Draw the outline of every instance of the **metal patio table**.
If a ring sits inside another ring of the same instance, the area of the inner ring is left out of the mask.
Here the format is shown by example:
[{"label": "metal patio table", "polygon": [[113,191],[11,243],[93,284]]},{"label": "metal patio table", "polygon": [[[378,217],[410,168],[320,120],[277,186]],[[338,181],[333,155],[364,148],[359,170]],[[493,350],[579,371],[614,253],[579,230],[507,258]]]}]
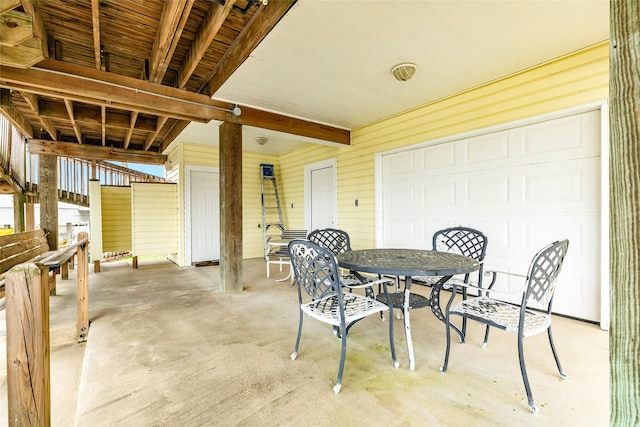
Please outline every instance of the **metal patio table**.
[{"label": "metal patio table", "polygon": [[[402,309],[409,359],[409,370],[415,370],[414,352],[411,337],[409,313],[411,309],[430,307],[434,315],[440,320],[446,324],[446,319],[440,307],[439,292],[442,285],[454,275],[470,273],[479,269],[481,265],[477,260],[453,253],[428,250],[381,248],[349,251],[337,256],[340,267],[348,269],[354,272],[362,272],[394,276],[405,276],[405,286],[404,291],[399,291],[391,294],[394,308]],[[439,276],[443,277],[432,287],[429,298],[411,292],[411,276]]]}]

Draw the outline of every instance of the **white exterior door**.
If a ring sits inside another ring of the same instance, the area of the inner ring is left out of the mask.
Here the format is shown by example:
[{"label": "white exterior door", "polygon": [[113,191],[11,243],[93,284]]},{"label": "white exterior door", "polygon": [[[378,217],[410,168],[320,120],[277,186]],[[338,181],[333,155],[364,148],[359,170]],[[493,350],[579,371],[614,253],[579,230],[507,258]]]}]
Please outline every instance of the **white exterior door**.
[{"label": "white exterior door", "polygon": [[212,172],[190,170],[189,172],[190,176],[191,248],[191,263],[206,261],[219,260],[220,248],[219,201],[219,174]]},{"label": "white exterior door", "polygon": [[[592,321],[600,321],[601,293],[601,157],[600,111],[596,110],[419,148],[382,156],[382,244],[386,247],[431,248],[431,236],[438,229],[459,225],[477,228],[489,236],[485,268],[524,274],[534,254],[549,242],[566,238],[570,241],[568,254],[560,276],[554,302],[554,312]],[[496,285],[515,289],[523,284],[521,279],[514,278]]]},{"label": "white exterior door", "polygon": [[306,222],[308,231],[318,229],[336,227],[336,197],[335,164],[331,162],[312,165],[307,167],[305,175],[306,181],[305,197],[307,202],[307,218]]}]

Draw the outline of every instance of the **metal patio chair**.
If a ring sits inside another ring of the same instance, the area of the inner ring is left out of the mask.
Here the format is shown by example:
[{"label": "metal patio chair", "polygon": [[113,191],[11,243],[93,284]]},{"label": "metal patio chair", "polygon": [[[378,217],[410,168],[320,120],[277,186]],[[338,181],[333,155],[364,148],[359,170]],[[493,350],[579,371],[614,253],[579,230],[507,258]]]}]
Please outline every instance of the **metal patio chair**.
[{"label": "metal patio chair", "polygon": [[[324,229],[317,229],[311,232],[307,237],[307,239],[330,251],[336,256],[351,250],[349,234],[342,230],[330,228],[326,228]],[[349,271],[349,273],[340,275],[343,286],[359,285],[366,282],[368,280]],[[367,296],[374,296],[368,293]]]},{"label": "metal patio chair", "polygon": [[[288,248],[297,286],[299,305],[299,327],[294,351],[291,355],[292,360],[296,359],[298,352],[301,336],[304,314],[312,318],[331,325],[341,331],[338,335],[341,339],[341,354],[336,385],[332,388],[336,394],[341,388],[346,352],[346,343],[349,328],[357,322],[370,315],[391,310],[392,305],[387,288],[393,282],[386,280],[381,280],[373,284],[381,284],[387,297],[388,306],[371,298],[354,293],[343,293],[343,286],[340,281],[337,261],[333,253],[317,244],[306,240],[294,240],[289,244]],[[395,367],[399,366],[396,357],[393,336],[393,320],[390,315],[389,328],[389,337],[392,360]],[[350,288],[360,288],[371,284],[354,286],[346,286]]]},{"label": "metal patio chair", "polygon": [[[475,271],[472,279],[468,273],[462,278],[454,276],[444,284],[443,289],[451,289],[454,284],[461,285],[463,301],[467,299],[467,287],[463,284],[472,283],[478,288],[482,288],[483,264],[489,239],[480,231],[476,229],[467,227],[457,226],[436,231],[432,238],[432,249],[436,251],[452,252],[466,256],[475,259],[480,262],[480,268],[477,272],[477,278]],[[441,278],[436,276],[419,276],[411,279],[418,284],[432,286]],[[463,318],[463,322],[461,331],[456,328],[462,342],[464,342],[466,334],[466,318]],[[437,294],[435,298],[439,298],[439,290],[435,290]]]},{"label": "metal patio chair", "polygon": [[[458,315],[485,324],[489,327],[493,327],[517,334],[518,338],[518,353],[521,372],[529,405],[533,412],[537,413],[527,375],[523,350],[523,339],[547,331],[550,345],[559,373],[564,380],[568,378],[561,366],[552,337],[551,324],[552,319],[551,312],[557,277],[561,270],[568,248],[569,241],[567,239],[549,244],[538,252],[533,258],[526,276],[515,274],[491,271],[487,271],[486,275],[494,275],[489,291],[482,289],[484,295],[459,302],[451,307],[456,292],[453,292],[445,309],[447,326],[446,331],[447,343],[444,362],[441,371],[446,372],[450,349],[450,315]],[[500,292],[492,288],[498,273],[517,276],[525,279],[524,287],[517,291],[522,294],[520,305],[506,302],[491,296],[496,293],[499,297]],[[459,286],[474,287],[471,285],[454,283],[454,290]],[[482,345],[486,346],[488,335],[488,330]]]}]

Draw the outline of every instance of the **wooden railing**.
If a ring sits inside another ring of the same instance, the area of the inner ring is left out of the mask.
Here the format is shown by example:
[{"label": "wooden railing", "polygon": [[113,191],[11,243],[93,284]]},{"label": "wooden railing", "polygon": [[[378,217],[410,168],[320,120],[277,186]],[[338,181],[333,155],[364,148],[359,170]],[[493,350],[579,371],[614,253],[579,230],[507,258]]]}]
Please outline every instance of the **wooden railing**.
[{"label": "wooden railing", "polygon": [[[58,157],[58,196],[60,200],[86,206],[88,205],[89,180],[98,180],[103,185],[127,186],[132,182],[165,182],[164,178],[140,172],[103,161],[90,161],[76,158]],[[38,155],[27,154],[27,177],[26,192],[35,196],[37,192],[38,176]]]},{"label": "wooden railing", "polygon": [[0,165],[5,179],[10,180],[20,188],[25,188],[25,143],[24,139],[16,129],[5,117],[0,115]]}]

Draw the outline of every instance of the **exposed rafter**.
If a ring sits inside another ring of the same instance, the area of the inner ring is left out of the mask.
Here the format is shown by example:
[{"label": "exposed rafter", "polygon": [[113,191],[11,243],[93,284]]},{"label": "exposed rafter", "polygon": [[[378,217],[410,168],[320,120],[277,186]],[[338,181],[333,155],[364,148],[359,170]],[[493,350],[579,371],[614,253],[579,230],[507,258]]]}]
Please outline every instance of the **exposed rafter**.
[{"label": "exposed rafter", "polygon": [[81,144],[83,143],[82,134],[78,125],[76,122],[74,113],[73,102],[65,98],[64,103],[76,137],[78,143]]},{"label": "exposed rafter", "polygon": [[184,61],[178,73],[178,77],[176,87],[180,88],[184,88],[192,74],[226,19],[235,4],[236,0],[227,0],[224,6],[222,6],[212,3],[202,28],[191,45]]},{"label": "exposed rafter", "polygon": [[195,0],[173,0],[171,1],[165,1],[159,27],[156,36],[149,61],[149,81],[156,83],[161,83],[168,66],[182,34],[183,30],[192,7]]},{"label": "exposed rafter", "polygon": [[30,93],[22,92],[21,94],[26,102],[34,113],[39,119],[42,126],[47,132],[54,140],[58,140],[57,133],[58,133],[55,127],[49,118],[42,116],[40,113],[38,96]]},{"label": "exposed rafter", "polygon": [[104,160],[121,161],[134,163],[153,164],[164,164],[168,156],[160,154],[137,150],[112,148],[85,144],[81,145],[73,143],[57,142],[38,139],[28,139],[28,151],[33,154],[48,154],[66,157],[73,157],[91,160]]},{"label": "exposed rafter", "polygon": [[96,69],[101,69],[102,61],[102,56],[100,40],[100,31],[99,8],[100,0],[91,0],[91,11],[93,27],[93,37],[94,53]]}]

